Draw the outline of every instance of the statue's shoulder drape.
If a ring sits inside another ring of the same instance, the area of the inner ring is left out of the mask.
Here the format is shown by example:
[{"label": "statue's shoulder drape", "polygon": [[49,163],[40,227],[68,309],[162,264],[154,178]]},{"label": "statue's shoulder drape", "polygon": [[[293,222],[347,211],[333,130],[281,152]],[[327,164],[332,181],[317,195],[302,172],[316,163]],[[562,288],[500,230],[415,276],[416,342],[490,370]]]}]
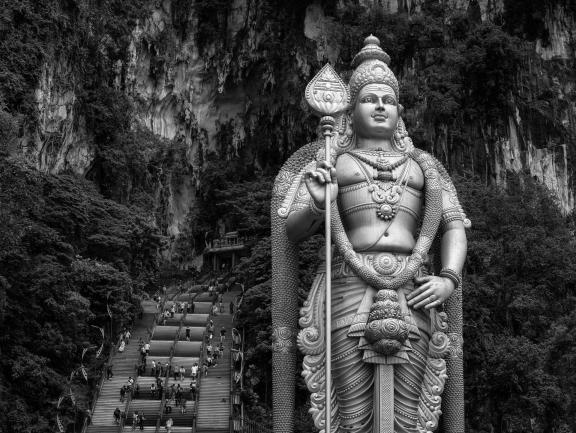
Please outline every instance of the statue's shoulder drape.
[{"label": "statue's shoulder drape", "polygon": [[296,364],[296,343],[298,314],[298,246],[287,238],[285,220],[293,203],[297,201],[297,196],[306,166],[313,162],[322,143],[314,142],[304,146],[289,158],[280,171],[275,181],[272,197],[271,210],[272,274],[272,315],[273,337],[273,412],[275,433],[292,433],[294,429],[294,411]]}]

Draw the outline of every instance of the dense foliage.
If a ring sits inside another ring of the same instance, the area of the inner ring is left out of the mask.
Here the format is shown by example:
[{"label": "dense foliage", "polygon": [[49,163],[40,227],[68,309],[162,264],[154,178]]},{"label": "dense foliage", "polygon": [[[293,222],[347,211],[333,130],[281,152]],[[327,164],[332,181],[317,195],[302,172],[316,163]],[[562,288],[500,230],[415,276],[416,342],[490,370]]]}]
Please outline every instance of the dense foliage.
[{"label": "dense foliage", "polygon": [[489,431],[496,426],[503,431],[574,431],[576,425],[571,415],[575,411],[576,379],[572,365],[576,351],[574,344],[568,342],[574,332],[576,297],[576,245],[571,221],[563,219],[546,191],[529,179],[522,178],[511,181],[504,193],[494,188],[479,187],[478,182],[460,181],[460,191],[466,207],[474,222],[474,228],[470,231],[466,283],[464,287],[467,397],[470,431]]},{"label": "dense foliage", "polygon": [[[244,26],[238,26],[233,15],[240,2],[228,0],[129,0],[4,0],[0,2],[0,338],[0,429],[7,432],[54,430],[54,406],[85,346],[97,345],[98,335],[90,325],[107,326],[106,299],[111,303],[115,326],[130,320],[135,311],[135,296],[154,282],[158,245],[169,246],[172,261],[192,259],[222,229],[238,229],[255,239],[251,255],[234,270],[248,289],[239,321],[248,332],[247,399],[252,415],[267,418],[270,399],[270,291],[269,203],[272,180],[280,165],[294,150],[315,136],[317,120],[303,107],[302,90],[313,74],[331,57],[338,71],[345,71],[368,32],[377,35],[392,58],[392,68],[400,79],[404,117],[415,144],[439,157],[451,171],[466,175],[459,182],[462,199],[473,221],[465,290],[466,325],[467,407],[471,432],[574,431],[576,405],[574,288],[574,223],[561,217],[545,191],[526,178],[511,178],[505,190],[487,186],[495,176],[493,158],[513,121],[519,129],[522,150],[527,143],[551,148],[574,140],[573,113],[576,91],[563,83],[576,81],[574,60],[543,62],[534,53],[534,40],[550,43],[546,14],[558,6],[574,18],[576,9],[570,0],[503,0],[503,12],[482,23],[478,0],[470,0],[467,12],[447,9],[443,0],[418,1],[420,9],[391,15],[361,7],[356,1],[248,1]],[[74,92],[74,131],[84,129],[94,156],[84,180],[69,174],[41,175],[13,155],[42,145],[42,156],[55,159],[69,131],[41,131],[36,90],[49,68],[56,68],[51,89],[56,93]],[[129,81],[130,42],[152,10],[170,17],[142,39],[144,61],[151,65],[142,81],[169,94],[182,124],[173,140],[161,140],[142,125],[142,107],[150,103]],[[217,123],[214,148],[207,148],[207,133],[183,107],[195,94],[170,94],[169,71],[197,60],[203,61],[206,86],[219,90],[214,106],[240,95],[246,100],[240,117]],[[311,283],[321,240],[316,238],[302,246],[301,301]],[[309,39],[302,30],[307,8],[313,4],[323,7],[323,41]],[[176,213],[185,214],[187,223],[174,227]],[[299,407],[305,408],[306,395],[300,382]],[[91,378],[98,364],[90,357]],[[308,428],[302,414],[300,432]]]},{"label": "dense foliage", "polygon": [[[147,290],[152,289],[156,273],[159,238],[142,212],[103,198],[89,182],[71,175],[53,176],[40,174],[17,161],[0,160],[0,167],[0,295],[0,428],[7,432],[41,432],[54,431],[56,401],[67,389],[69,375],[79,367],[83,349],[91,348],[84,360],[91,381],[97,378],[102,359],[94,360],[95,350],[103,342],[97,327],[105,328],[107,338],[105,355],[109,347],[110,334],[133,321],[139,307],[138,298]],[[82,389],[83,381],[80,376],[72,382],[80,409],[87,408],[86,391]],[[107,313],[107,303],[110,307],[111,319]]]}]

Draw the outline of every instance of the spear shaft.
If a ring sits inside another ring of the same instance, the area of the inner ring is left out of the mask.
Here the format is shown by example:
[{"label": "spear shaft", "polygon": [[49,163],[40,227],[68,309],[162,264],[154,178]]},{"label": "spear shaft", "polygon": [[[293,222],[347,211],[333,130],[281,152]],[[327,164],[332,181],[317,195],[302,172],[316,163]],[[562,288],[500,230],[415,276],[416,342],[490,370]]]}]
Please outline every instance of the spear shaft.
[{"label": "spear shaft", "polygon": [[[331,142],[336,121],[333,116],[343,112],[347,108],[349,100],[349,92],[347,87],[330,65],[326,64],[307,85],[305,94],[306,100],[316,113],[321,115],[320,125],[325,141],[325,157],[326,165],[331,168]],[[332,181],[325,184],[325,313],[325,332],[326,336],[325,369],[325,433],[331,433],[331,395],[332,385],[331,358],[332,349],[331,344],[331,263],[332,259],[331,232],[331,193]]]},{"label": "spear shaft", "polygon": [[[325,324],[326,344],[325,363],[326,367],[325,410],[325,433],[331,433],[331,384],[332,380],[331,367],[331,314],[331,270],[332,258],[331,235],[331,182],[325,184]],[[331,142],[335,120],[332,116],[324,116],[320,122],[325,140],[325,159],[328,166],[331,167]]]}]

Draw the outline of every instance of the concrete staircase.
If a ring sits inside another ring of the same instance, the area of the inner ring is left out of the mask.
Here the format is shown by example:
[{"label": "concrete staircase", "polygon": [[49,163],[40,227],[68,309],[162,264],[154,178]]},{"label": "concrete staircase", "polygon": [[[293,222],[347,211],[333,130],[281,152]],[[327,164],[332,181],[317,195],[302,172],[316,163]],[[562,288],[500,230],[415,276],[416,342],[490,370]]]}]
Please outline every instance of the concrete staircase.
[{"label": "concrete staircase", "polygon": [[120,353],[118,352],[114,353],[111,363],[114,376],[109,380],[104,380],[95,406],[91,424],[86,431],[92,433],[96,433],[117,432],[119,428],[114,422],[114,418],[113,413],[117,407],[124,413],[126,405],[126,400],[120,403],[120,390],[122,386],[126,384],[129,377],[136,379],[136,366],[140,357],[138,342],[139,338],[146,340],[148,337],[148,330],[154,326],[154,317],[156,313],[156,303],[152,301],[145,301],[142,303],[143,311],[142,319],[136,322],[132,329],[130,342],[126,346],[124,352]]},{"label": "concrete staircase", "polygon": [[224,343],[224,355],[217,360],[217,365],[209,368],[208,375],[202,377],[200,384],[197,418],[196,433],[228,433],[230,420],[230,383],[231,379],[230,360],[230,350],[232,338],[232,317],[229,313],[228,306],[231,300],[235,297],[236,293],[225,293],[223,298],[224,312],[210,318],[214,321],[214,328],[213,347],[220,343],[220,330],[223,325],[227,331]]},{"label": "concrete staircase", "polygon": [[[228,306],[237,293],[226,293],[223,298],[224,312],[208,317],[213,298],[206,293],[199,293],[195,300],[195,314],[178,314],[165,322],[166,327],[159,326],[151,342],[151,350],[146,371],[143,376],[137,377],[135,368],[140,359],[138,340],[148,341],[150,333],[156,326],[154,319],[156,312],[156,303],[151,301],[143,302],[144,315],[133,327],[130,342],[123,353],[116,352],[112,358],[114,376],[109,380],[104,380],[92,417],[92,424],[86,429],[87,433],[120,433],[120,427],[114,423],[113,411],[118,407],[123,413],[127,409],[127,414],[122,431],[132,431],[132,415],[136,410],[144,414],[145,418],[143,431],[137,425],[135,431],[152,432],[166,432],[165,425],[167,418],[173,418],[172,433],[228,433],[230,420],[230,349],[232,341],[232,317],[229,313]],[[208,374],[199,380],[198,408],[187,393],[186,413],[171,402],[172,413],[161,413],[161,399],[150,396],[150,384],[154,379],[150,374],[150,364],[152,359],[161,363],[169,362],[174,366],[184,365],[188,371],[183,381],[175,381],[171,376],[167,381],[168,387],[173,383],[180,383],[183,388],[188,391],[190,366],[199,360],[198,346],[205,352],[205,344],[201,343],[204,327],[208,318],[212,319],[214,323],[213,347],[220,343],[220,329],[224,326],[226,330],[226,336],[224,342],[224,355],[217,360],[217,365],[209,368]],[[127,383],[129,377],[134,378],[139,385],[140,392],[138,397],[132,399],[131,404],[127,408],[126,400],[120,403],[120,388]],[[167,326],[178,327],[181,322],[185,323],[182,328],[172,359],[167,355],[177,331]],[[168,303],[184,295],[175,293],[169,288],[167,295]],[[185,326],[190,326],[191,340],[185,340]],[[196,413],[196,428],[193,432],[194,418]],[[156,428],[160,419],[160,430]]]}]

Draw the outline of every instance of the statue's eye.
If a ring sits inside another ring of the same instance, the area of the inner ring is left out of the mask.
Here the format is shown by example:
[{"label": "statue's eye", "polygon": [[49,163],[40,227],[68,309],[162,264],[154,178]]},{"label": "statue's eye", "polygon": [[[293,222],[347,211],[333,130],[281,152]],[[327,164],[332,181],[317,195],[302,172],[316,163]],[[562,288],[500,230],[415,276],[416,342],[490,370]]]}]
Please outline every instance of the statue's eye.
[{"label": "statue's eye", "polygon": [[374,102],[374,98],[371,96],[364,96],[366,97],[362,98],[362,102],[368,103],[372,103]]}]

